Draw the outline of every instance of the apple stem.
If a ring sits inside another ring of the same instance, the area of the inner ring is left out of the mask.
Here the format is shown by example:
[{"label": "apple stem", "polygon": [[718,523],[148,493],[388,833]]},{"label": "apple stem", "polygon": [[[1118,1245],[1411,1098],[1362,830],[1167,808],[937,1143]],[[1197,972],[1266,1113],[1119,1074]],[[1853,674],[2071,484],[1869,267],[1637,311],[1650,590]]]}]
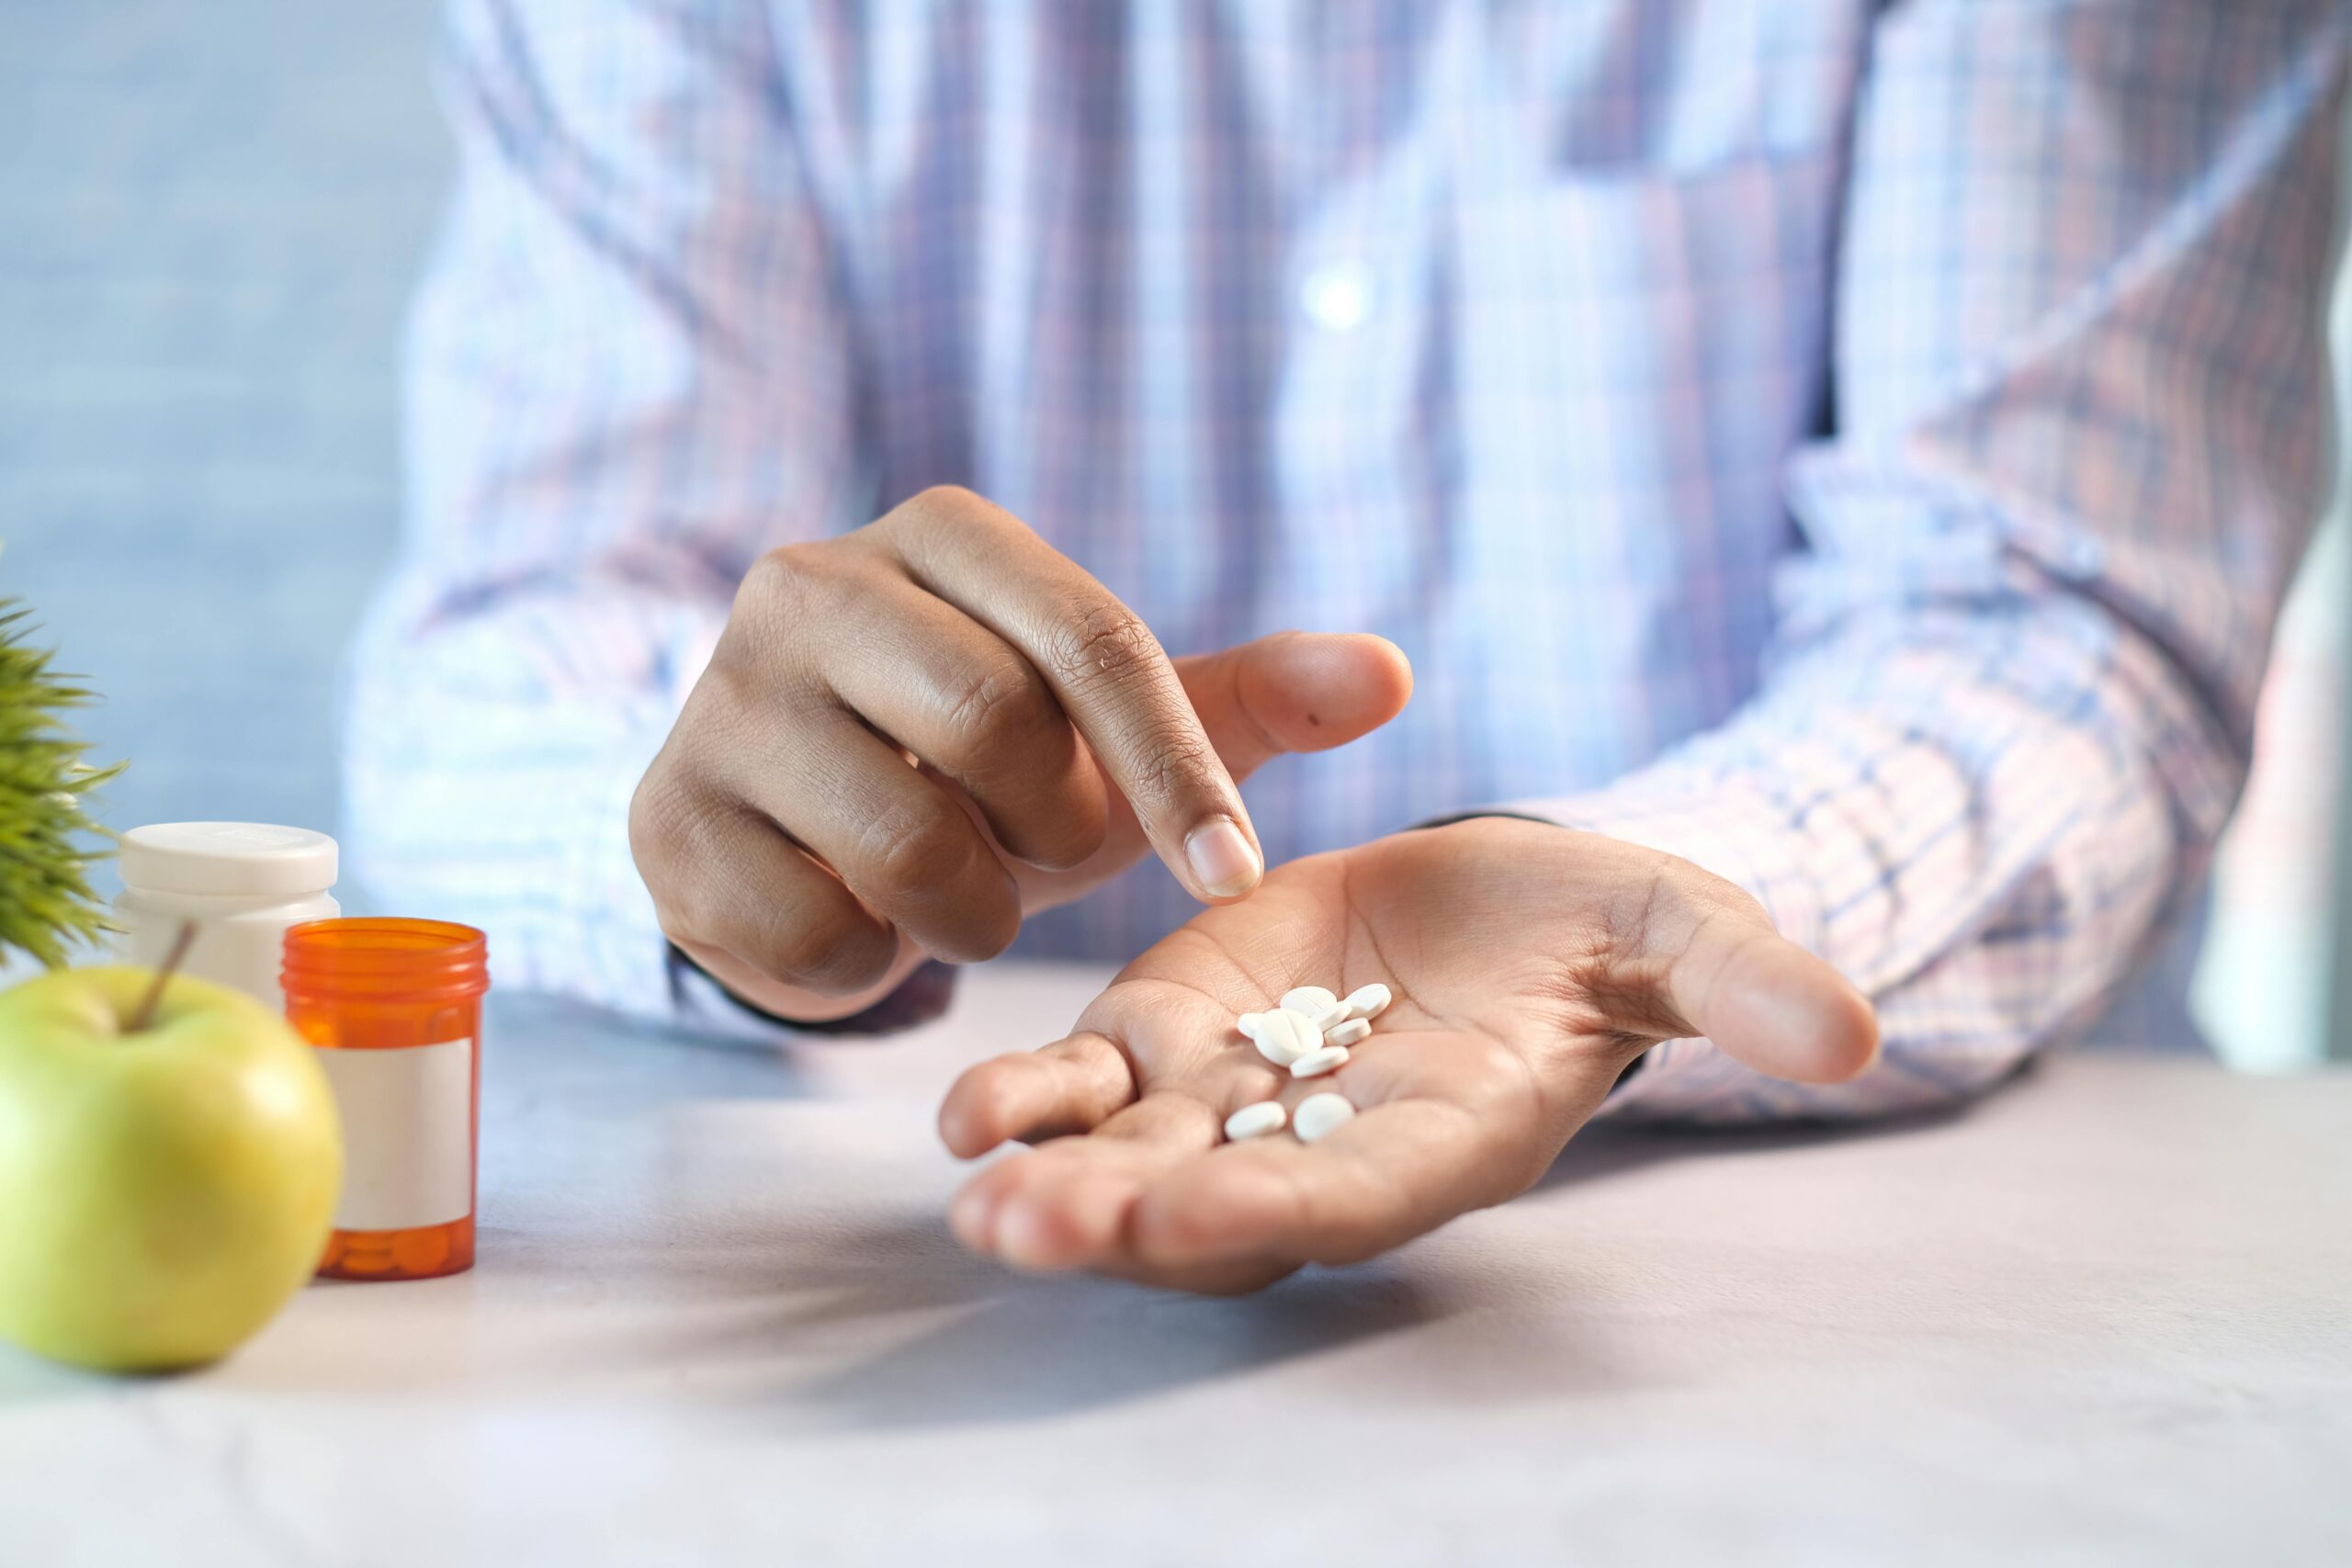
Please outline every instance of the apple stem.
[{"label": "apple stem", "polygon": [[182,921],[172,945],[153,980],[126,1023],[126,1032],[141,1032],[148,1027],[167,984],[185,960],[197,933],[197,924],[192,919]]}]

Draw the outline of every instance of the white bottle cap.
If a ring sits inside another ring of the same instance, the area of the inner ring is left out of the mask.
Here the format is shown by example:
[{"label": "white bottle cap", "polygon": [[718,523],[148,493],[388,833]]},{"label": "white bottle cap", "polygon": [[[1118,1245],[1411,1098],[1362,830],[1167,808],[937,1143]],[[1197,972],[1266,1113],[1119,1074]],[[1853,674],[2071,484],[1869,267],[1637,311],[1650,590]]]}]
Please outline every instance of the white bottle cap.
[{"label": "white bottle cap", "polygon": [[337,845],[329,835],[304,829],[232,822],[189,822],[141,826],[121,835],[117,865],[125,886],[157,892],[219,896],[295,895],[322,892],[334,886],[338,868]]}]

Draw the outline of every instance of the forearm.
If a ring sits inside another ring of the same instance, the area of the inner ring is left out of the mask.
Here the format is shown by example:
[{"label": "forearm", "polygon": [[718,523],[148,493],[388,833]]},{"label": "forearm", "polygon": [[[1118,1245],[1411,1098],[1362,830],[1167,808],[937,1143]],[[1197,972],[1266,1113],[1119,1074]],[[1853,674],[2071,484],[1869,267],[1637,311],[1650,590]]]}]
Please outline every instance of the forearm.
[{"label": "forearm", "polygon": [[1993,1081],[2101,1004],[2198,878],[2243,781],[2268,631],[2324,490],[2329,384],[2324,347],[2347,23],[2339,8],[1914,2],[1878,22],[1843,231],[1834,376],[1836,430],[1791,463],[1788,502],[1805,546],[1782,570],[1779,625],[1759,694],[1725,726],[1597,797],[1551,804],[1553,816],[1674,851],[1753,891],[1789,936],[1821,953],[1872,997],[1882,1019],[1885,1063],[1855,1085],[1805,1090],[1738,1072],[1698,1042],[1663,1046],[1621,1098],[1625,1106],[1706,1117],[1857,1114],[1945,1102]]},{"label": "forearm", "polygon": [[377,602],[356,650],[345,748],[352,866],[385,899],[476,921],[491,931],[502,987],[553,989],[645,1018],[674,1017],[669,949],[628,852],[628,799],[706,661],[743,572],[773,546],[831,533],[870,516],[853,426],[850,352],[820,218],[799,175],[764,8],[738,0],[612,14],[590,28],[562,4],[452,2],[440,75],[459,152],[458,189],[412,319],[406,360],[408,510],[400,571]]}]

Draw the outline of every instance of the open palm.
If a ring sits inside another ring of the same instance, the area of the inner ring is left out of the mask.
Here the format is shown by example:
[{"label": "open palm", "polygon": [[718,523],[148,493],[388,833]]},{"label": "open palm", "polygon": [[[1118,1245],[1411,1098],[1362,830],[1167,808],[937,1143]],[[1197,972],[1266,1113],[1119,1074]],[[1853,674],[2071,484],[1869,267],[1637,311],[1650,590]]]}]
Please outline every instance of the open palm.
[{"label": "open palm", "polygon": [[[1362,1259],[1532,1185],[1639,1054],[1656,1040],[1699,1032],[1760,1069],[1813,1080],[1848,1077],[1870,1062],[1876,1038],[1868,1006],[1831,969],[1783,940],[1746,894],[1672,856],[1544,825],[1492,818],[1403,835],[1280,866],[1249,900],[1208,909],[1130,964],[1058,1043],[977,1066],[951,1089],[940,1118],[945,1141],[968,1157],[1016,1138],[1040,1146],[979,1172],[956,1200],[950,1218],[965,1243],[1025,1269],[1088,1269],[1203,1292],[1251,1289],[1308,1263]],[[1347,990],[1376,979],[1396,997],[1338,1073],[1302,1083],[1268,1063],[1234,1030],[1234,1019],[1303,984]],[[1343,1093],[1362,1113],[1311,1147],[1285,1134],[1225,1145],[1221,1123],[1238,1107],[1277,1096],[1289,1105],[1326,1089]]]}]

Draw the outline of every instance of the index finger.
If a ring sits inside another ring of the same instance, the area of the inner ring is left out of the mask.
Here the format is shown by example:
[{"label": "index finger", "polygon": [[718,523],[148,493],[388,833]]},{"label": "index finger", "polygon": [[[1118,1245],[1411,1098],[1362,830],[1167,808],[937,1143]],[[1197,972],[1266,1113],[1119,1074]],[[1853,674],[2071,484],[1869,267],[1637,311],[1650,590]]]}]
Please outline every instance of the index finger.
[{"label": "index finger", "polygon": [[1193,895],[1206,903],[1238,897],[1254,889],[1263,872],[1262,853],[1237,788],[1194,711],[1174,668],[1148,627],[1105,587],[1005,511],[971,493],[947,487],[924,492],[896,510],[880,526],[904,568],[925,588],[987,626],[1020,651],[1043,677],[1107,774],[1130,804],[1155,852]]}]

